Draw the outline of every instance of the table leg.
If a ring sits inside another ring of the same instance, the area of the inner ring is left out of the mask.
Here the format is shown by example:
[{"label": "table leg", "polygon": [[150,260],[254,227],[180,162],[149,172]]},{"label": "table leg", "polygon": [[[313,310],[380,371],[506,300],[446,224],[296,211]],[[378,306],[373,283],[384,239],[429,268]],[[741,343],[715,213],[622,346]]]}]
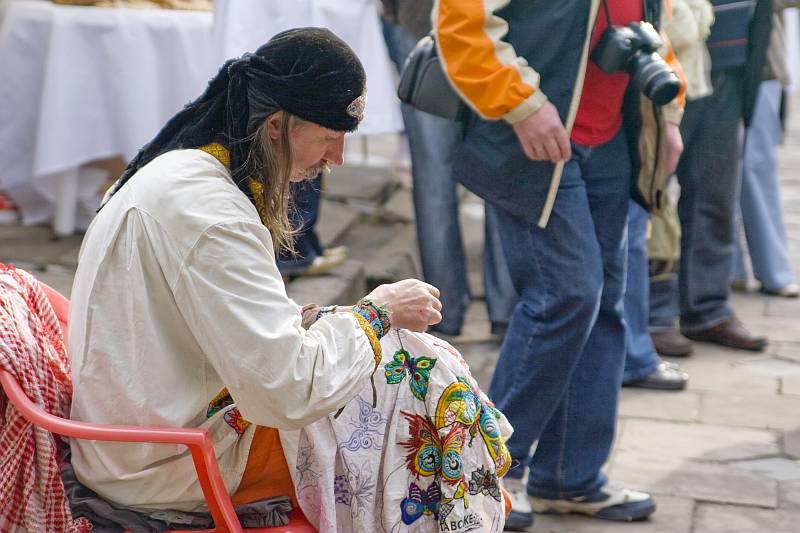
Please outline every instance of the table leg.
[{"label": "table leg", "polygon": [[53,231],[56,237],[64,237],[73,235],[75,231],[78,199],[79,171],[79,167],[60,172],[56,179],[56,197],[54,209],[53,226]]}]

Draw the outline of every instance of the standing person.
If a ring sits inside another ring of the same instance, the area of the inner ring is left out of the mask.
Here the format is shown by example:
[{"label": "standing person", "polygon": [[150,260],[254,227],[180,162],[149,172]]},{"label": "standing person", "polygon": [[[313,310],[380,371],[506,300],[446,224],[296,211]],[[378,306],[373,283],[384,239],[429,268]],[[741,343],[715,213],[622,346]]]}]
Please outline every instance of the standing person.
[{"label": "standing person", "polygon": [[[768,294],[787,297],[797,297],[800,292],[795,274],[789,261],[779,186],[778,157],[778,148],[783,132],[781,120],[782,104],[786,89],[791,83],[785,57],[786,53],[782,17],[783,9],[800,6],[800,0],[773,0],[774,14],[764,79],[759,87],[752,122],[746,133],[742,172],[742,184],[740,204],[743,225],[754,276],[760,282],[762,291]],[[733,281],[732,286],[746,286],[747,277],[744,266],[744,252],[741,246],[741,239],[737,239]]]},{"label": "standing person", "polygon": [[[647,216],[643,208],[631,200],[629,204],[628,233],[628,270],[624,309],[626,325],[626,355],[623,385],[664,390],[680,390],[686,387],[688,375],[673,364],[661,360],[658,355],[688,355],[692,344],[674,328],[674,313],[670,313],[667,325],[651,331],[651,287],[657,301],[664,288],[672,295],[677,284],[677,276],[672,267],[677,265],[680,236],[680,232],[672,230],[680,225],[669,195],[665,201],[670,202],[662,214],[651,217],[652,229],[648,243],[647,230]],[[672,16],[665,19],[664,28],[687,78],[686,101],[708,96],[711,92],[710,71],[710,58],[705,44],[713,21],[713,10],[709,0],[672,0]]]},{"label": "standing person", "polygon": [[[459,202],[456,182],[453,178],[451,157],[461,135],[460,124],[417,110],[403,102],[401,109],[411,154],[414,205],[417,236],[424,279],[441,290],[443,321],[432,328],[434,332],[455,336],[460,334],[471,299],[466,262],[459,219]],[[485,224],[485,241],[482,267],[487,310],[493,334],[503,336],[518,298],[513,286],[497,234],[495,216],[487,208]],[[434,0],[382,0],[384,33],[391,58],[400,72],[407,57],[419,39],[431,31],[430,15]]]},{"label": "standing person", "polygon": [[[674,72],[651,49],[636,57],[658,74],[650,87],[634,67],[634,75],[610,67],[606,59],[625,63],[635,51],[623,52],[613,44],[626,42],[618,27],[646,20],[659,25],[661,1],[622,0],[545,2],[440,0],[434,13],[439,52],[451,83],[476,114],[465,126],[465,137],[455,156],[455,176],[483,198],[496,213],[503,248],[520,300],[511,319],[489,393],[516,428],[509,444],[512,459],[521,466],[510,471],[504,483],[513,500],[507,528],[525,528],[533,522],[532,508],[538,512],[575,512],[612,520],[643,520],[655,510],[654,500],[645,493],[610,486],[601,471],[613,442],[617,402],[624,360],[624,331],[622,315],[626,255],[625,234],[631,178],[635,177],[635,193],[649,204],[658,204],[666,177],[672,172],[681,150],[679,128],[681,110],[677,101],[663,107],[651,103],[639,88],[659,100],[660,90],[674,91],[661,102],[672,100],[679,84]],[[531,448],[538,442],[527,479]]]},{"label": "standing person", "polygon": [[771,0],[758,0],[732,3],[726,0],[713,0],[716,16],[707,44],[712,60],[712,95],[688,102],[682,126],[686,150],[680,160],[677,172],[681,193],[678,209],[682,233],[679,284],[680,327],[683,334],[691,340],[710,342],[741,350],[762,351],[767,345],[767,338],[750,333],[736,316],[729,302],[729,288],[734,252],[734,216],[740,183],[741,126],[749,124],[757,84],[761,78],[772,13]]}]

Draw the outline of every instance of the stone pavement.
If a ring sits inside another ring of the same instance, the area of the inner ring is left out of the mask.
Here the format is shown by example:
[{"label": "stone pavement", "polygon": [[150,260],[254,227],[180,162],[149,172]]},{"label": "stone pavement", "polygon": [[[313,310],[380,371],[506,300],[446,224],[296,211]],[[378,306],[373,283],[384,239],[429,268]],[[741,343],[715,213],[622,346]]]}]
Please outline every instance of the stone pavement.
[{"label": "stone pavement", "polygon": [[[770,345],[766,353],[752,354],[700,344],[690,358],[676,361],[691,374],[688,390],[676,393],[626,389],[622,390],[617,438],[607,469],[613,482],[655,493],[659,509],[649,522],[628,524],[610,523],[579,517],[538,517],[532,533],[800,533],[800,301],[768,297],[753,291],[731,297],[738,314],[751,330],[769,335]],[[324,243],[349,245],[351,259],[330,275],[299,279],[287,285],[289,292],[299,302],[351,302],[379,283],[420,275],[414,232],[410,191],[385,168],[352,164],[334,173],[323,207],[319,230]],[[487,386],[498,356],[498,341],[489,334],[479,273],[483,231],[482,204],[465,192],[461,214],[475,301],[470,309],[463,335],[452,340],[463,352],[480,383]],[[27,269],[65,294],[69,294],[81,236],[53,241],[48,228],[0,227],[0,262],[10,262]],[[784,205],[793,263],[800,272],[800,116],[795,115],[781,157]],[[369,155],[385,167],[397,151],[397,140],[388,137],[373,144]],[[358,160],[357,145],[347,153]]]}]

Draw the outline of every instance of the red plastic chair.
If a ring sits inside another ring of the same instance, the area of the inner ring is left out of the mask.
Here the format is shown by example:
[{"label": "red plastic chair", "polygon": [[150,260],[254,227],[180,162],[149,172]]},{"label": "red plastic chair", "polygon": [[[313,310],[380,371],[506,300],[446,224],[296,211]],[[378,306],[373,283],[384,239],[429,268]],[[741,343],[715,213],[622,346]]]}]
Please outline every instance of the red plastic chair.
[{"label": "red plastic chair", "polygon": [[[207,429],[193,429],[95,424],[73,421],[49,414],[30,401],[14,377],[0,368],[0,384],[13,405],[29,421],[54,433],[79,439],[109,441],[185,444],[190,450],[206,502],[216,527],[199,533],[317,533],[300,511],[293,512],[287,526],[243,530],[225,487],[214,452],[210,435]],[[42,284],[44,290],[53,307],[65,333],[69,300],[49,286]],[[190,533],[176,530],[171,533]]]}]

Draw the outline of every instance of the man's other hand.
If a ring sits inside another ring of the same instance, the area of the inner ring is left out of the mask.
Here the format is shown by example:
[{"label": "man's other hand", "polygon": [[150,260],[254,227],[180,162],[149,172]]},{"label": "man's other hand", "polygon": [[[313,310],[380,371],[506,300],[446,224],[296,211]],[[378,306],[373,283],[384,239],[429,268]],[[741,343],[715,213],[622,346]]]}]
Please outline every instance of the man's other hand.
[{"label": "man's other hand", "polygon": [[547,101],[543,106],[530,116],[512,125],[525,153],[532,161],[548,161],[556,162],[569,159],[571,155],[571,147],[569,138],[555,106]]},{"label": "man's other hand", "polygon": [[667,161],[667,174],[671,174],[676,171],[680,157],[684,148],[679,126],[670,122],[666,122]]},{"label": "man's other hand", "polygon": [[395,283],[380,285],[366,296],[376,304],[384,306],[389,313],[392,327],[406,329],[418,332],[423,332],[431,325],[439,323],[442,319],[441,312],[442,305],[439,299],[440,292],[436,287],[415,279],[407,279]]}]

